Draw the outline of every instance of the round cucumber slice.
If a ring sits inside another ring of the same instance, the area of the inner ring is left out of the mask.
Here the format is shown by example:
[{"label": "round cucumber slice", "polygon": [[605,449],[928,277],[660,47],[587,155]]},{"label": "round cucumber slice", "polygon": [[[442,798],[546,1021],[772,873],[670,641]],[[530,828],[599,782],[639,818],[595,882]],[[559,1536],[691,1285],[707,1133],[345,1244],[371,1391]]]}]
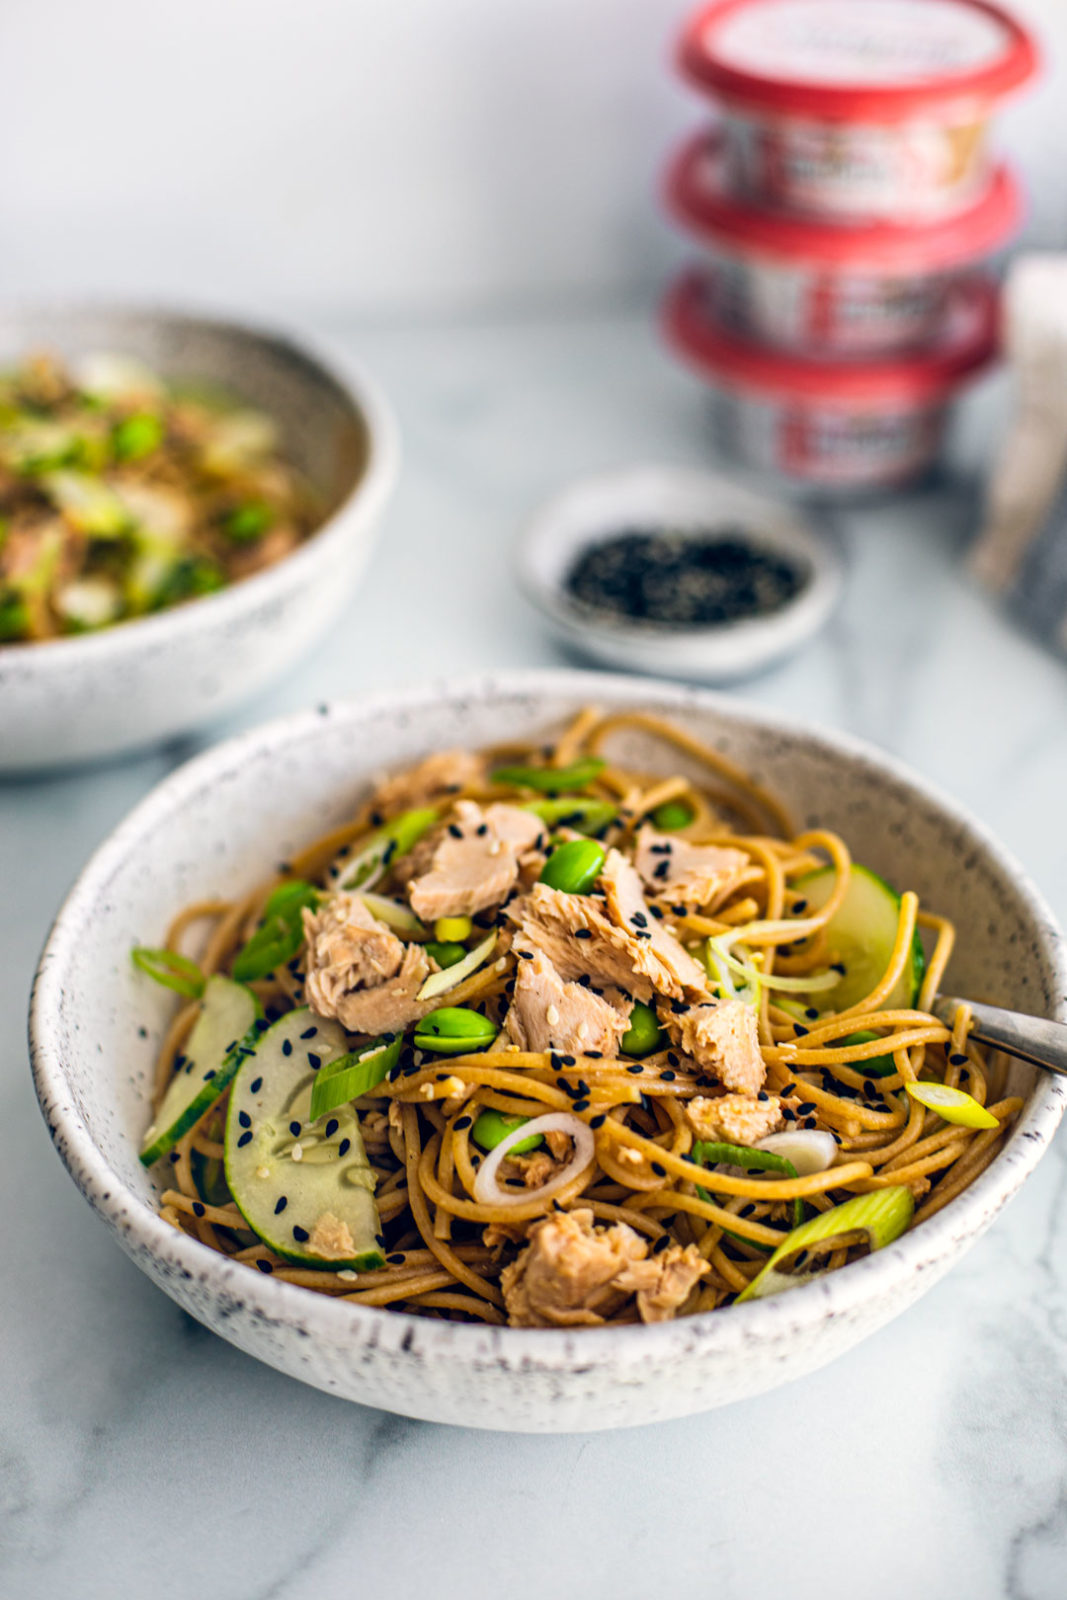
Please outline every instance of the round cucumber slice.
[{"label": "round cucumber slice", "polygon": [[218,975],[209,978],[204,989],[201,1012],[191,1032],[179,1068],[168,1087],[153,1123],[146,1132],[139,1160],[147,1167],[156,1162],[191,1128],[228,1087],[245,1055],[255,1047],[263,1010],[256,995],[244,985]]},{"label": "round cucumber slice", "polygon": [[253,1052],[244,1059],[232,1085],[225,1136],[225,1170],[230,1192],[250,1228],[271,1249],[289,1261],[326,1270],[348,1268],[367,1270],[384,1265],[379,1213],[373,1197],[376,1180],[366,1155],[356,1111],[350,1104],[337,1107],[313,1122],[309,1111],[317,1070],[349,1052],[345,1030],[303,1008],[286,1015],[260,1036]]},{"label": "round cucumber slice", "polygon": [[[842,904],[827,926],[826,935],[831,958],[846,967],[840,984],[828,993],[829,1008],[838,1013],[862,1001],[877,985],[887,972],[896,940],[900,910],[900,897],[884,879],[864,866],[852,864],[849,886]],[[909,1009],[917,1002],[925,968],[925,957],[921,940],[916,930],[910,958],[892,992],[884,1003],[884,1009]],[[818,910],[828,902],[837,881],[835,869],[825,867],[796,881],[811,910]]]}]

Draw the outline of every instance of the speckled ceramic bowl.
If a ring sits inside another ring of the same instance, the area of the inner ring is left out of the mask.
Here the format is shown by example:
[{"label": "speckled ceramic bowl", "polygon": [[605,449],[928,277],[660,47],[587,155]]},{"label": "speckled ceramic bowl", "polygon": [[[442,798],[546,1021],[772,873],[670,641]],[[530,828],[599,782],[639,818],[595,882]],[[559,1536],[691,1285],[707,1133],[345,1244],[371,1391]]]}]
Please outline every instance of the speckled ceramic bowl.
[{"label": "speckled ceramic bowl", "polygon": [[[632,1425],[691,1413],[758,1393],[825,1364],[909,1306],[973,1244],[1034,1168],[1063,1115],[1067,1085],[1018,1069],[1027,1105],[1003,1153],[968,1191],[925,1225],[878,1254],[778,1298],[660,1325],[567,1331],[499,1329],[434,1321],[332,1301],[229,1262],[158,1219],[154,1183],[137,1162],[153,1058],[169,1007],[167,996],[135,977],[127,954],[132,943],[157,940],[171,912],[191,898],[234,894],[347,813],[364,782],[381,767],[411,761],[433,748],[543,735],[585,703],[646,708],[667,715],[706,737],[787,798],[800,824],[822,822],[843,831],[856,855],[955,918],[962,936],[950,973],[950,988],[1051,1017],[1067,1018],[1067,966],[1062,938],[1037,892],[1002,848],[958,807],[872,748],[698,692],[638,680],[558,672],[533,672],[369,699],[287,719],[225,744],[180,769],[141,803],[91,860],[56,921],[39,966],[31,1013],[31,1047],[39,1102],[58,1151],[77,1184],[139,1266],[190,1314],[255,1357],[337,1396],[431,1420],[526,1431],[570,1431]],[[624,756],[667,771],[678,760],[642,734],[621,743]]]},{"label": "speckled ceramic bowl", "polygon": [[225,322],[161,311],[58,306],[0,313],[0,364],[7,364],[28,350],[46,348],[71,358],[102,349],[139,357],[165,377],[219,384],[276,419],[286,451],[324,497],[328,513],[322,526],[292,556],[250,579],[177,608],[92,634],[33,644],[0,646],[0,774],[64,765],[133,750],[221,716],[276,679],[334,623],[366,564],[380,517],[396,478],[399,454],[395,424],[376,388],[363,376],[347,372],[343,380],[307,350],[273,333]]}]

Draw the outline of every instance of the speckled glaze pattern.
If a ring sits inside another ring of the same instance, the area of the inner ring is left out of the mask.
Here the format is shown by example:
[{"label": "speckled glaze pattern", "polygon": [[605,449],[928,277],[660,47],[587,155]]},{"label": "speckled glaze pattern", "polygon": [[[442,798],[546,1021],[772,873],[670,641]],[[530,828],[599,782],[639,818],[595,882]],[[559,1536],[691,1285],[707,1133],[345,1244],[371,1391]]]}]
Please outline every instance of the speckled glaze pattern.
[{"label": "speckled glaze pattern", "polygon": [[169,379],[194,379],[223,386],[277,419],[286,450],[323,496],[328,517],[310,539],[286,560],[247,581],[184,606],[97,633],[39,644],[0,647],[0,773],[21,772],[118,754],[183,732],[227,713],[285,672],[332,625],[363,571],[397,474],[398,446],[393,418],[372,384],[363,375],[340,379],[317,357],[283,337],[233,324],[163,312],[54,307],[0,315],[0,360],[7,363],[28,349],[48,348],[74,359],[90,351],[111,350],[139,357]]},{"label": "speckled glaze pattern", "polygon": [[[880,752],[837,735],[802,727],[709,694],[632,679],[560,672],[530,672],[323,707],[230,741],[180,769],[142,802],[91,860],[56,920],[40,962],[31,1010],[31,1048],[38,1099],[57,1150],[81,1190],[138,1265],[194,1317],[251,1355],[326,1391],[422,1419],[527,1431],[565,1431],[629,1426],[692,1413],[761,1392],[822,1366],[907,1308],[973,1244],[1034,1168],[1059,1123],[1067,1098],[1065,1085],[1019,1067],[1016,1080],[1028,1099],[1004,1152],[966,1193],[897,1244],[823,1280],[775,1299],[655,1326],[568,1331],[483,1328],[438,1322],[331,1301],[235,1265],[167,1226],[155,1213],[156,1185],[137,1163],[153,1058],[169,1009],[167,996],[136,978],[127,959],[131,943],[157,940],[171,912],[191,898],[241,890],[302,843],[344,816],[373,774],[436,748],[544,735],[585,703],[646,709],[671,717],[709,740],[789,801],[799,825],[824,823],[843,832],[857,856],[955,919],[961,933],[948,985],[1041,1015],[1067,1019],[1067,966],[1061,932],[1023,871],[973,819]],[[641,733],[618,739],[619,757],[660,770],[678,770],[679,758]]]}]

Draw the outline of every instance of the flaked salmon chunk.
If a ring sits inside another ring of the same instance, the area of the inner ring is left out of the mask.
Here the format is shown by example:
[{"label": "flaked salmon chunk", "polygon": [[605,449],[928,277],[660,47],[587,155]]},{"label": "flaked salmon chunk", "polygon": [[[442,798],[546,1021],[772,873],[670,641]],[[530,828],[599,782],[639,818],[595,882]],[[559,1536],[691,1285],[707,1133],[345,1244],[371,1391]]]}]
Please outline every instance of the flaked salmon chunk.
[{"label": "flaked salmon chunk", "polygon": [[709,1265],[694,1245],[683,1246],[672,1244],[663,1252],[629,1264],[614,1282],[617,1288],[635,1292],[638,1312],[643,1322],[654,1323],[672,1319],[701,1278],[709,1272]]},{"label": "flaked salmon chunk", "polygon": [[749,858],[743,851],[734,848],[694,844],[684,839],[658,832],[647,823],[638,832],[634,865],[649,894],[672,904],[713,909],[731,895],[751,865]]},{"label": "flaked salmon chunk", "polygon": [[428,805],[460,790],[479,786],[485,781],[486,767],[485,759],[463,749],[451,749],[430,755],[415,767],[383,781],[374,792],[373,807],[386,819],[409,809]]},{"label": "flaked salmon chunk", "polygon": [[684,1104],[685,1121],[698,1140],[751,1146],[780,1129],[785,1124],[778,1096],[769,1095],[763,1100],[736,1093],[729,1093],[717,1098],[696,1096]]},{"label": "flaked salmon chunk", "polygon": [[593,1325],[604,1321],[602,1312],[624,1295],[635,1294],[639,1314],[645,1323],[671,1319],[699,1279],[710,1270],[694,1246],[671,1246],[651,1258],[647,1241],[628,1225],[596,1226],[592,1209],[579,1208],[541,1220],[529,1229],[526,1248],[500,1276],[511,1326],[529,1327]]},{"label": "flaked salmon chunk", "polygon": [[428,870],[408,882],[410,906],[426,922],[453,916],[471,916],[502,903],[518,880],[521,858],[543,840],[543,826],[536,815],[499,802],[484,809],[471,801],[462,800],[455,803],[443,831],[439,832]]},{"label": "flaked salmon chunk", "polygon": [[592,1049],[607,1057],[617,1056],[620,1039],[629,1026],[629,1007],[625,1002],[619,1007],[577,982],[565,982],[544,952],[538,949],[520,957],[511,1004],[503,1025],[508,1036],[521,1050],[537,1052],[551,1050],[579,1054]]},{"label": "flaked salmon chunk", "polygon": [[433,1008],[434,1001],[418,1002],[416,993],[431,971],[428,958],[419,945],[405,945],[390,929],[373,917],[357,894],[337,890],[318,911],[303,910],[303,919],[307,948],[306,993],[309,1005],[320,1017],[337,1019],[349,1031],[373,1034],[396,1031]]},{"label": "flaked salmon chunk", "polygon": [[683,1051],[694,1058],[702,1069],[714,1076],[728,1089],[753,1099],[762,1088],[766,1071],[759,1045],[758,1026],[755,1012],[740,999],[731,999],[699,1005],[678,1013],[669,1008],[661,1009],[661,1020]]}]

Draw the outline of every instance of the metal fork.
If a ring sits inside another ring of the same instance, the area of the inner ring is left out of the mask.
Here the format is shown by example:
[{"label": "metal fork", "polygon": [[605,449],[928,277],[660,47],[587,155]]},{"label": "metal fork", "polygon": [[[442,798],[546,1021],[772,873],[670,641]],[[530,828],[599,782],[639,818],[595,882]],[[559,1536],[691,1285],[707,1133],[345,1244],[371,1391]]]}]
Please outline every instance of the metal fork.
[{"label": "metal fork", "polygon": [[966,1003],[970,1008],[972,1024],[968,1037],[981,1044],[997,1049],[1028,1063],[1067,1078],[1067,1025],[976,1002],[965,1002],[955,997],[940,995],[935,999],[932,1009],[934,1014],[951,1029],[957,1009]]}]

